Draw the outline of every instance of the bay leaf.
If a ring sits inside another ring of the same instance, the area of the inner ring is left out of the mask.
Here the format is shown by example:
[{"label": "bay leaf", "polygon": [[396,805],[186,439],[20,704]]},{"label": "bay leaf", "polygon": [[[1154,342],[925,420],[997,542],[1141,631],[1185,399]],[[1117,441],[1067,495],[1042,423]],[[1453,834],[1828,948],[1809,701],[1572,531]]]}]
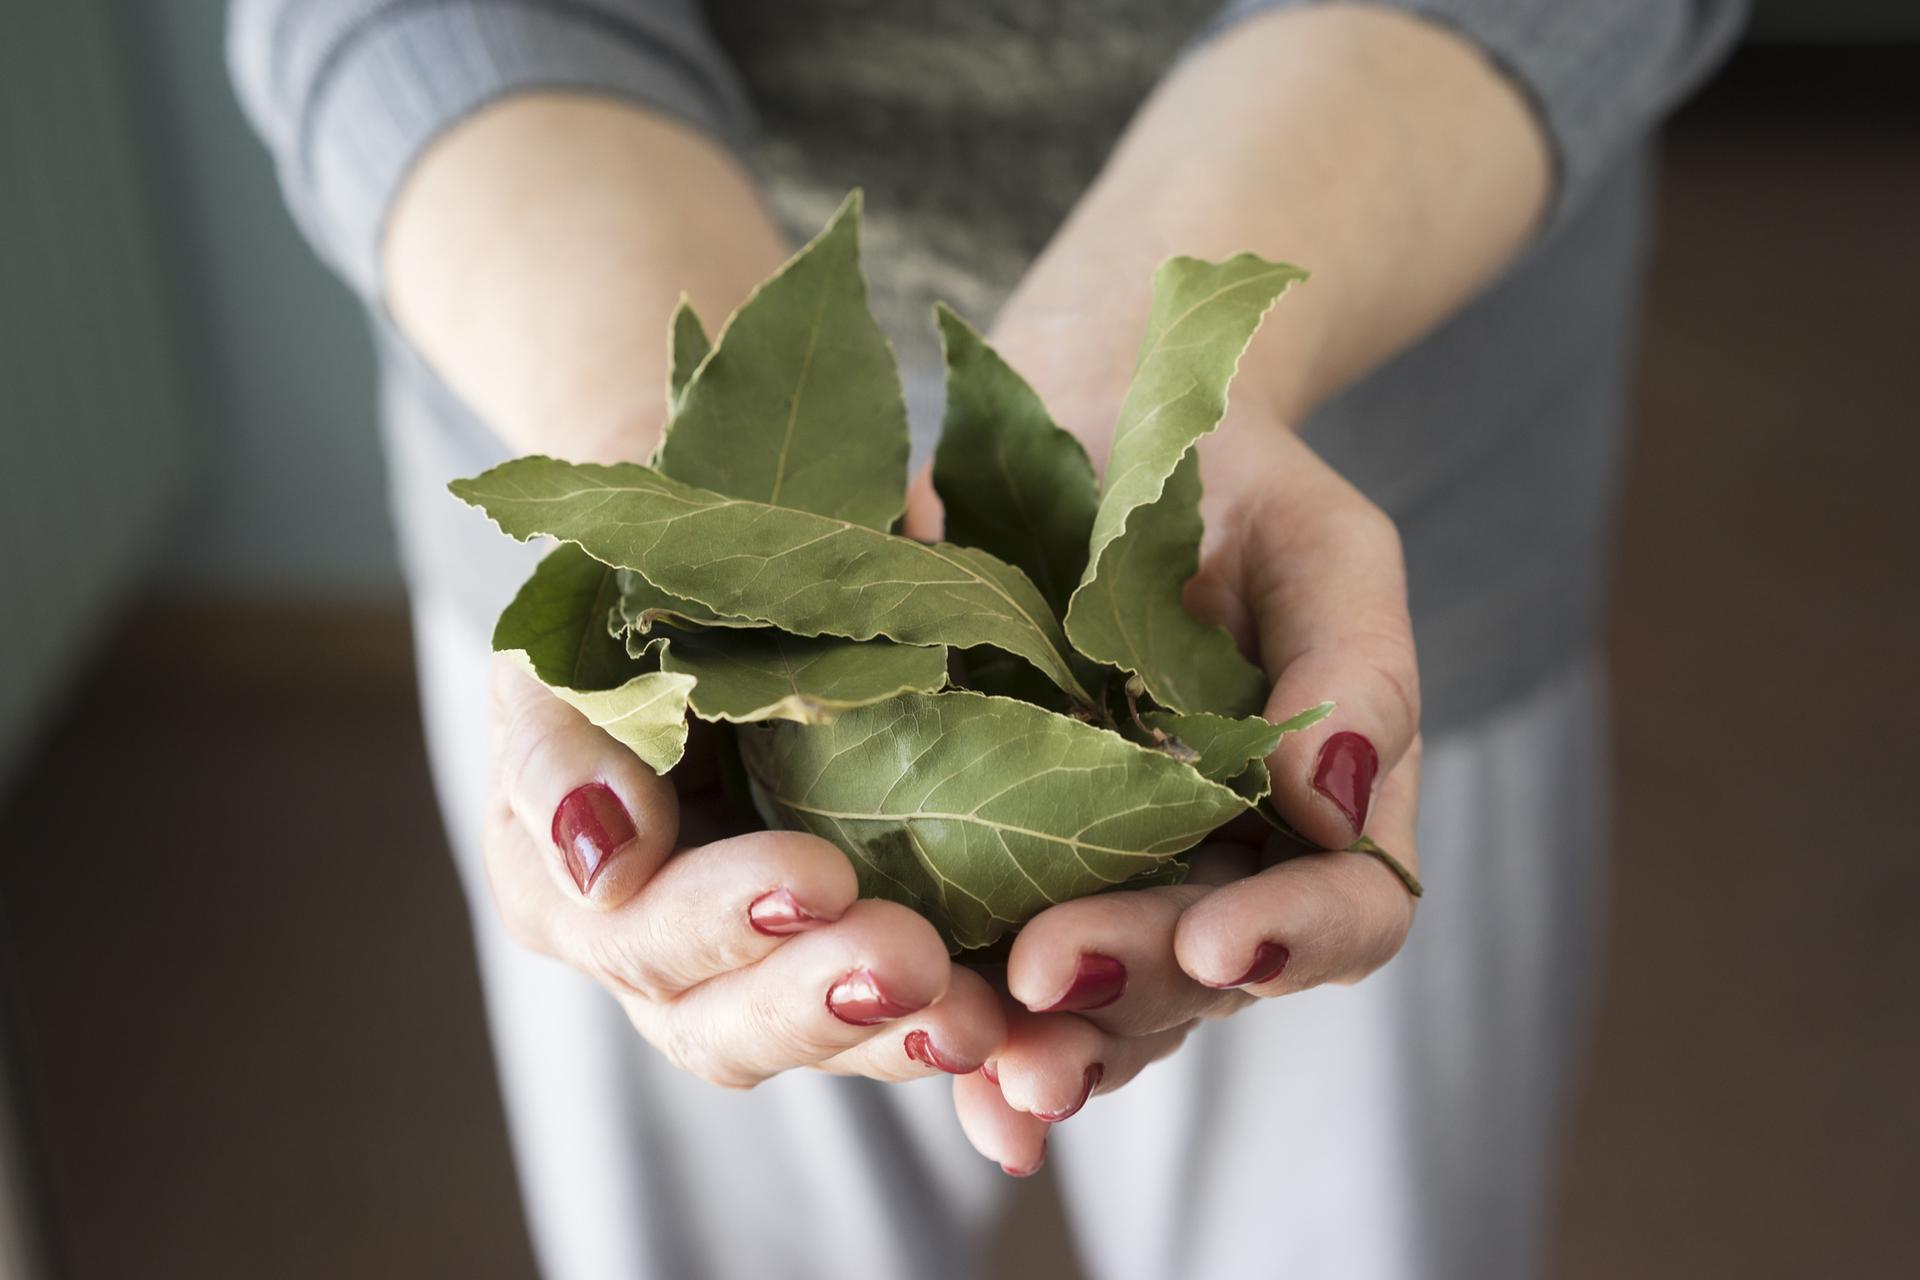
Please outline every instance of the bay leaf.
[{"label": "bay leaf", "polygon": [[601,562],[633,570],[670,595],[696,601],[718,614],[752,619],[797,635],[837,635],[855,640],[884,636],[908,644],[966,647],[988,644],[1023,656],[1083,704],[1093,700],[1075,676],[1059,624],[1025,574],[982,551],[948,544],[924,544],[849,521],[735,498],[685,485],[639,464],[575,464],[537,456],[510,460],[477,477],[452,482],[455,495],[483,509],[505,532],[523,541],[543,534],[578,544]]},{"label": "bay leaf", "polygon": [[1188,762],[1204,777],[1230,787],[1252,803],[1266,797],[1272,785],[1265,762],[1284,737],[1321,721],[1334,710],[1333,702],[1323,702],[1276,724],[1260,717],[1230,718],[1207,713],[1144,712],[1141,719],[1149,729],[1159,731],[1196,756]]},{"label": "bay leaf", "polygon": [[1060,617],[1085,567],[1099,493],[1091,461],[1078,440],[1057,425],[1031,386],[999,356],[977,331],[943,304],[936,308],[947,370],[945,419],[933,466],[933,482],[945,509],[945,536],[953,542],[985,550],[1024,571]]},{"label": "bay leaf", "polygon": [[1249,806],[1243,798],[1170,757],[1129,742],[1117,734],[1013,700],[953,691],[934,695],[909,695],[845,713],[825,726],[781,724],[742,733],[742,753],[761,813],[771,824],[820,834],[850,854],[864,894],[905,903],[928,917],[956,950],[984,947],[1050,905],[1150,875]]},{"label": "bay leaf", "polygon": [[614,570],[597,561],[576,545],[563,543],[543,557],[497,620],[491,643],[496,652],[523,652],[535,677],[550,687],[587,690],[611,689],[635,674],[627,650],[609,634],[606,620],[619,595]]},{"label": "bay leaf", "polygon": [[1156,270],[1153,302],[1134,375],[1119,414],[1091,539],[1088,564],[1070,602],[1065,629],[1080,653],[1139,675],[1156,701],[1180,711],[1209,711],[1234,717],[1256,714],[1264,701],[1265,681],[1221,629],[1194,620],[1182,606],[1181,589],[1198,567],[1200,481],[1192,447],[1216,427],[1225,413],[1227,387],[1264,313],[1288,286],[1305,277],[1300,269],[1242,253],[1217,264],[1178,256]]},{"label": "bay leaf", "polygon": [[544,557],[500,617],[492,637],[495,651],[514,653],[533,677],[628,747],[658,773],[673,768],[685,750],[688,696],[694,684],[691,677],[660,672],[630,658],[624,647],[607,632],[606,617],[616,591],[612,570],[572,544],[563,544]]},{"label": "bay leaf", "polygon": [[811,512],[878,529],[889,528],[904,509],[909,440],[903,393],[890,344],[870,314],[859,264],[860,192],[853,192],[821,233],[753,292],[727,322],[689,379],[657,455],[660,471],[686,483],[730,496]]},{"label": "bay leaf", "polygon": [[705,359],[711,348],[710,340],[688,297],[683,293],[671,318],[669,332],[669,369],[668,408],[670,417],[678,411],[688,385],[701,361]]},{"label": "bay leaf", "polygon": [[684,755],[688,731],[687,719],[688,703],[696,680],[690,675],[655,670],[641,673],[610,690],[579,690],[550,686],[554,693],[631,750],[657,773],[666,774]]},{"label": "bay leaf", "polygon": [[617,569],[613,571],[617,594],[608,619],[609,633],[626,639],[627,653],[637,658],[646,646],[646,638],[656,625],[667,624],[686,629],[712,627],[757,627],[756,620],[721,615],[697,602],[674,596],[661,590],[630,569]]},{"label": "bay leaf", "polygon": [[659,641],[661,670],[695,677],[690,708],[704,720],[744,723],[776,719],[823,725],[848,710],[907,693],[927,693],[943,687],[947,677],[947,652],[943,647],[898,645],[884,640],[856,641],[835,637],[799,637],[765,629],[676,632]]}]

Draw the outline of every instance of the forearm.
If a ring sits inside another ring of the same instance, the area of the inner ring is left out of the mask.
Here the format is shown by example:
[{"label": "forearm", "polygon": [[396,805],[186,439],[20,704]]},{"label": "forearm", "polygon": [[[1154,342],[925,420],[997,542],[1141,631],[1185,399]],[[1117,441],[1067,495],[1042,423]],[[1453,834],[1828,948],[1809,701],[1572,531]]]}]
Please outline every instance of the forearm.
[{"label": "forearm", "polygon": [[[1028,370],[1051,400],[1094,405],[1126,382],[1149,296],[1146,284],[1157,261],[1175,253],[1216,258],[1247,250],[1305,267],[1313,274],[1271,316],[1245,362],[1234,395],[1259,398],[1283,421],[1298,422],[1315,406],[1447,317],[1512,258],[1542,214],[1550,180],[1547,146],[1521,94],[1473,47],[1440,27],[1381,8],[1331,6],[1280,12],[1251,20],[1186,59],[1141,109],[1104,170],[1011,301],[998,334],[1017,360],[1024,351],[1044,351],[1043,366]],[[1101,438],[1110,423],[1099,422],[1087,434]]]},{"label": "forearm", "polygon": [[421,159],[394,205],[383,247],[386,302],[398,325],[442,377],[517,450],[599,461],[643,458],[656,438],[664,413],[667,320],[683,290],[707,324],[717,327],[745,295],[786,257],[786,247],[745,171],[723,147],[697,132],[633,105],[580,95],[528,94],[506,99],[445,134]]}]

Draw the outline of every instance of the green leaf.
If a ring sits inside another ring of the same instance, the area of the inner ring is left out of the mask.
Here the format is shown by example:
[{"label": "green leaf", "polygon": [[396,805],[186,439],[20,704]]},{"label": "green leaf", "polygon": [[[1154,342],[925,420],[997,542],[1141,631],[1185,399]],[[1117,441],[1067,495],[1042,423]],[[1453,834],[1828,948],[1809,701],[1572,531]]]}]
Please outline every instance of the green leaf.
[{"label": "green leaf", "polygon": [[543,559],[498,620],[492,641],[496,651],[517,653],[531,675],[631,749],[658,772],[665,772],[679,761],[685,746],[687,701],[693,679],[649,670],[634,662],[607,630],[606,619],[616,591],[612,571],[572,544],[563,544]]},{"label": "green leaf", "polygon": [[664,774],[678,763],[684,753],[688,730],[686,718],[689,698],[695,683],[693,676],[652,670],[636,676],[615,688],[606,690],[579,690],[550,686],[554,693],[631,750],[655,771]]},{"label": "green leaf", "polygon": [[661,670],[689,675],[697,680],[691,698],[692,710],[703,719],[745,723],[773,719],[823,725],[845,711],[907,693],[937,691],[947,680],[945,648],[899,645],[883,640],[855,641],[832,637],[795,637],[764,629],[676,633],[661,640]]},{"label": "green leaf", "polygon": [[647,636],[656,625],[667,624],[680,628],[730,627],[757,627],[759,623],[750,619],[723,616],[697,602],[676,597],[660,590],[639,574],[627,569],[611,570],[614,575],[617,596],[607,619],[610,634],[627,637],[627,653],[637,658],[645,648]]},{"label": "green leaf", "polygon": [[579,545],[601,562],[634,570],[672,596],[695,600],[721,615],[753,619],[799,636],[836,635],[858,640],[883,636],[908,644],[966,647],[988,643],[1026,658],[1082,703],[1094,701],[1075,676],[1059,625],[1026,575],[982,551],[945,544],[926,545],[848,521],[729,497],[679,483],[639,464],[574,464],[543,457],[518,458],[449,487],[457,496],[485,510],[507,533],[522,540],[547,534]]},{"label": "green leaf", "polygon": [[861,893],[905,903],[929,917],[957,950],[985,946],[1048,906],[1148,875],[1248,807],[1244,799],[1170,757],[1126,741],[1117,734],[1016,701],[957,691],[928,696],[910,695],[849,712],[825,726],[780,725],[742,735],[742,751],[762,814],[770,823],[822,835],[850,854],[860,875]]},{"label": "green leaf", "polygon": [[1181,711],[1209,711],[1236,717],[1258,713],[1267,687],[1259,671],[1242,658],[1225,632],[1192,619],[1181,603],[1182,588],[1198,566],[1200,484],[1192,447],[1217,426],[1225,411],[1227,386],[1262,317],[1278,296],[1305,272],[1242,253],[1217,264],[1184,257],[1171,259],[1155,273],[1153,303],[1134,376],[1119,415],[1090,545],[1089,563],[1069,607],[1065,629],[1080,653],[1138,674],[1157,702]]},{"label": "green leaf", "polygon": [[692,374],[657,456],[661,471],[691,485],[776,506],[799,509],[878,529],[889,528],[904,509],[909,442],[903,394],[890,345],[870,314],[858,260],[861,200],[858,191],[849,196],[824,231],[751,294],[725,325],[711,351]]},{"label": "green leaf", "polygon": [[543,558],[498,619],[491,641],[495,652],[524,652],[534,676],[549,687],[588,690],[612,689],[635,674],[628,652],[608,633],[607,620],[618,594],[614,571],[572,544],[562,544]]},{"label": "green leaf", "polygon": [[670,321],[669,338],[670,377],[668,393],[668,408],[670,417],[678,411],[686,390],[698,366],[712,348],[704,327],[689,300],[683,293]]},{"label": "green leaf", "polygon": [[1055,424],[1036,392],[963,320],[943,304],[935,308],[947,365],[947,401],[943,429],[933,466],[933,482],[945,508],[945,534],[953,542],[985,550],[1025,571],[1060,617],[1085,567],[1099,494],[1091,462],[1078,440]]},{"label": "green leaf", "polygon": [[1203,776],[1235,790],[1251,803],[1264,798],[1272,784],[1264,761],[1286,736],[1320,721],[1333,711],[1334,704],[1327,701],[1276,724],[1259,717],[1234,719],[1206,713],[1179,714],[1161,711],[1146,711],[1141,718],[1146,727],[1167,736],[1176,756],[1183,758],[1181,749],[1194,755],[1188,762]]}]

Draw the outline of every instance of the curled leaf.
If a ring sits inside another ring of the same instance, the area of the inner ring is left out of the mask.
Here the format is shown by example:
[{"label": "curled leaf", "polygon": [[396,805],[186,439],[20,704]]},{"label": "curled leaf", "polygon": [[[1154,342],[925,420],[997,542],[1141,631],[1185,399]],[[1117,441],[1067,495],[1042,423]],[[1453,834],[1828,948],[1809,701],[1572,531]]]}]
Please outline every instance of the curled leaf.
[{"label": "curled leaf", "polygon": [[1216,427],[1225,413],[1227,387],[1266,309],[1305,272],[1242,253],[1217,264],[1184,257],[1168,260],[1154,275],[1154,299],[1133,380],[1121,408],[1090,544],[1089,562],[1067,612],[1066,631],[1080,653],[1140,675],[1157,702],[1177,710],[1245,716],[1259,713],[1266,689],[1262,674],[1242,658],[1225,631],[1193,620],[1182,605],[1182,587],[1197,569],[1202,525],[1198,510],[1201,488],[1193,446]]}]

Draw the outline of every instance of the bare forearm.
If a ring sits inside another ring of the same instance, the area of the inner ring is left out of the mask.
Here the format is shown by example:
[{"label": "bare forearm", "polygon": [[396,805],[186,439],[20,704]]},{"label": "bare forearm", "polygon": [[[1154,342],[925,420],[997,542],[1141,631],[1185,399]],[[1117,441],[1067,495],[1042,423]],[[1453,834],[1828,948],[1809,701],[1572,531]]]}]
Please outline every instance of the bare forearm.
[{"label": "bare forearm", "polygon": [[419,163],[394,207],[383,251],[387,301],[396,322],[450,386],[518,450],[600,461],[641,458],[650,448],[663,418],[667,319],[683,290],[706,321],[716,326],[785,257],[786,247],[746,173],[723,148],[697,132],[633,106],[582,96],[535,94],[506,99],[446,134]]},{"label": "bare forearm", "polygon": [[1521,95],[1466,41],[1424,21],[1361,5],[1285,11],[1250,21],[1188,58],[1142,108],[1105,169],[1012,300],[1000,335],[1011,348],[1074,353],[1029,371],[1043,386],[1070,401],[1105,398],[1088,380],[1125,385],[1154,263],[1175,252],[1217,258],[1245,249],[1307,267],[1313,275],[1271,318],[1245,363],[1235,396],[1259,395],[1283,420],[1296,422],[1319,403],[1444,319],[1513,257],[1541,215],[1550,181],[1547,147]]}]

